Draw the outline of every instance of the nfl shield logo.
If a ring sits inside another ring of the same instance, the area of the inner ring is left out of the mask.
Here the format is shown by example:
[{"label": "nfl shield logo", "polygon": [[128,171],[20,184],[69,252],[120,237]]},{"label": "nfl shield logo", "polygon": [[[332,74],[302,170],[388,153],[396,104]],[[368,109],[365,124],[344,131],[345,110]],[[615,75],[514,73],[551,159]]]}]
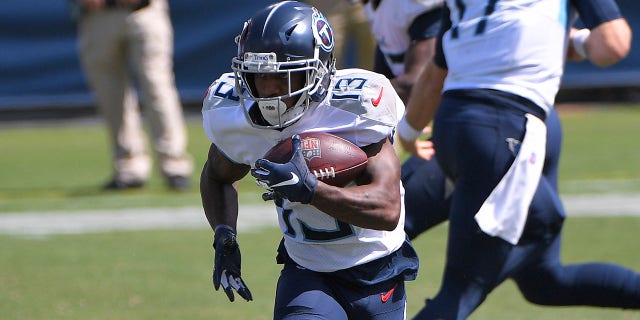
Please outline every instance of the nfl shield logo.
[{"label": "nfl shield logo", "polygon": [[316,138],[306,138],[301,140],[301,145],[302,153],[305,159],[308,161],[316,157],[321,157],[320,139]]}]

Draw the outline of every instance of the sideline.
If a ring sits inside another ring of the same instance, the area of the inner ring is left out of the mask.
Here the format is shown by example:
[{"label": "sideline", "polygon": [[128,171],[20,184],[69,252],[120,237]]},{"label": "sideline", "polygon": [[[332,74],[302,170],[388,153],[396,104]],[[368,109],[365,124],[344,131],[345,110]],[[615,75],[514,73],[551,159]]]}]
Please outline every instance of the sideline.
[{"label": "sideline", "polygon": [[[65,212],[27,212],[0,214],[0,234],[35,237],[59,234],[73,234],[141,230],[180,229],[209,228],[201,207],[183,207],[176,208],[109,210],[82,211],[73,213]],[[588,195],[561,195],[568,217],[605,216],[640,216],[640,194],[590,194]],[[278,226],[277,215],[274,207],[267,205],[240,205],[238,227],[239,231],[248,231],[267,226]]]}]

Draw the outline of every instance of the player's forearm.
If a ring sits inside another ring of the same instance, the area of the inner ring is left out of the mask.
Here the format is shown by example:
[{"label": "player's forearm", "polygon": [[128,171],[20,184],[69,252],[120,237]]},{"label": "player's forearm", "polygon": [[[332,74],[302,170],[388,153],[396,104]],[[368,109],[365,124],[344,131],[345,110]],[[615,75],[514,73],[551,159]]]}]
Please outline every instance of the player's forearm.
[{"label": "player's forearm", "polygon": [[591,30],[584,39],[576,39],[575,33],[572,33],[572,39],[571,43],[574,48],[582,46],[586,58],[595,65],[601,67],[606,67],[616,63],[626,57],[630,50],[631,44],[632,32],[626,20],[622,18],[618,18],[604,23]]},{"label": "player's forearm", "polygon": [[404,71],[404,75],[407,75],[414,84],[425,66],[433,59],[435,42],[435,38],[430,38],[428,39],[422,40],[412,44],[405,55]]},{"label": "player's forearm", "polygon": [[323,183],[319,183],[315,194],[311,204],[320,210],[332,216],[341,221],[364,228],[379,230],[394,230],[398,223],[400,215],[400,198],[399,185],[392,190],[378,186],[372,185],[349,187],[343,188],[331,186]]},{"label": "player's forearm", "polygon": [[431,122],[439,104],[444,81],[446,74],[446,70],[437,67],[434,63],[430,62],[420,75],[413,89],[408,103],[406,108],[405,117],[406,121],[416,130],[421,130]]},{"label": "player's forearm", "polygon": [[401,207],[400,186],[400,166],[393,147],[388,139],[382,142],[363,148],[369,156],[366,172],[358,181],[360,185],[351,187],[342,188],[330,186],[323,183],[319,183],[314,194],[311,204],[322,211],[344,222],[366,228],[380,230],[394,230],[397,226],[399,220]]},{"label": "player's forearm", "polygon": [[230,225],[235,231],[237,226],[238,208],[238,194],[235,184],[222,184],[215,181],[208,175],[205,168],[202,173],[200,184],[200,190],[203,207],[205,215],[212,229],[221,224]]}]

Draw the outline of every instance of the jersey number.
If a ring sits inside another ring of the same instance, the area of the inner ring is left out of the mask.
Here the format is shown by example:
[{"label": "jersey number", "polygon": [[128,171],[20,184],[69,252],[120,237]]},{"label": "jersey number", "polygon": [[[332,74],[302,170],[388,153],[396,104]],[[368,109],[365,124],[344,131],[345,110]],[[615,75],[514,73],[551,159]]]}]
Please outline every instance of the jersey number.
[{"label": "jersey number", "polygon": [[[313,242],[326,242],[335,241],[354,235],[354,231],[352,226],[344,222],[335,219],[336,225],[336,229],[319,229],[313,228],[301,221],[299,221],[301,228],[301,230],[304,241]],[[286,225],[286,229],[285,234],[292,237],[296,237],[296,232],[291,223],[291,217],[292,210],[288,209],[282,209],[282,215],[283,220]],[[279,207],[282,208],[282,199],[278,199],[275,204]]]},{"label": "jersey number", "polygon": [[[480,35],[484,33],[486,28],[488,17],[490,15],[494,12],[496,6],[497,0],[489,0],[485,8],[484,14],[476,26],[475,35]],[[459,13],[458,21],[462,20],[466,10],[466,6],[463,0],[456,0],[455,3]],[[458,26],[456,25],[451,28],[452,38],[456,39],[459,37]]]},{"label": "jersey number", "polygon": [[359,100],[360,98],[361,92],[364,86],[368,79],[362,78],[342,78],[337,81],[334,87],[334,91],[331,97],[332,100],[348,99]]}]

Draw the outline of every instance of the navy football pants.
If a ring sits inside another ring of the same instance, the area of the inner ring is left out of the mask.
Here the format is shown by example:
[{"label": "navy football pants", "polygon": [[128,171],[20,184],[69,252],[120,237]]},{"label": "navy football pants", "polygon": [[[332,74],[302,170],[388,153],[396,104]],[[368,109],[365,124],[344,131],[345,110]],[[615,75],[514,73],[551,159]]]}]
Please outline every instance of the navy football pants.
[{"label": "navy football pants", "polygon": [[[541,184],[534,199],[523,239],[516,247],[500,239],[488,236],[479,230],[472,217],[493,187],[484,186],[481,197],[461,199],[456,190],[457,203],[451,204],[452,199],[444,197],[444,175],[435,161],[427,161],[411,158],[403,165],[403,180],[405,184],[406,220],[406,231],[411,238],[449,218],[449,208],[454,207],[453,216],[457,215],[456,206],[462,213],[450,223],[448,257],[441,289],[435,298],[427,301],[427,305],[417,314],[416,319],[465,319],[485,298],[489,292],[507,278],[513,278],[527,300],[533,303],[544,305],[583,305],[628,308],[640,308],[640,275],[631,270],[611,264],[593,263],[563,266],[560,261],[560,228],[564,214],[557,192],[557,173],[562,135],[560,123],[556,113],[552,112],[546,120],[548,130],[547,151]],[[451,149],[448,155],[437,145],[437,153],[443,165],[456,174],[465,165],[472,169],[487,166],[495,169],[495,164],[479,163],[478,158],[469,154],[469,150],[486,147],[493,141],[504,141],[504,134],[513,135],[524,128],[524,117],[517,111],[493,110],[488,117],[475,118],[479,114],[473,110],[471,118],[449,115],[439,118],[442,125],[448,128],[441,132],[441,139],[455,138],[463,140],[459,155],[470,157],[456,162],[446,157],[457,156]],[[485,140],[479,145],[472,146],[464,145],[477,135],[484,135]],[[452,101],[457,106],[467,101]],[[464,131],[462,137],[452,131]],[[471,126],[477,126],[476,130],[467,130]],[[508,160],[502,166],[505,173]],[[498,175],[493,181],[495,185],[499,179]],[[447,144],[460,143],[446,140]]]},{"label": "navy football pants", "polygon": [[404,280],[399,279],[389,280],[375,285],[363,286],[354,286],[329,275],[331,273],[319,273],[298,266],[292,263],[286,263],[278,280],[274,314],[274,319],[283,320],[291,320],[296,319],[305,320],[309,319],[326,320],[346,320],[357,319],[368,320],[405,319],[406,311],[406,297]]}]

